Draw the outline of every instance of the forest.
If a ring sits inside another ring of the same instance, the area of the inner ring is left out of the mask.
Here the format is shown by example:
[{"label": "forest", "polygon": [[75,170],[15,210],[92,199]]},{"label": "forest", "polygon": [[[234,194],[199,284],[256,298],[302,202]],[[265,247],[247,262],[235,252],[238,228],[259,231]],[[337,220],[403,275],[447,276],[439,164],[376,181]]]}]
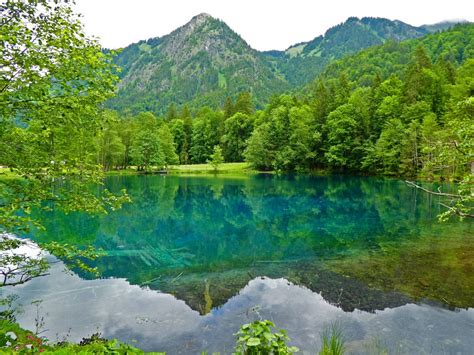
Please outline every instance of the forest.
[{"label": "forest", "polygon": [[216,147],[221,148],[225,162],[247,161],[257,170],[306,173],[322,171],[461,181],[471,179],[474,126],[473,122],[474,30],[473,25],[459,25],[451,30],[400,43],[389,42],[334,62],[311,83],[294,93],[274,96],[263,110],[255,110],[251,92],[241,92],[236,98],[228,97],[220,108],[200,107],[191,111],[189,106],[170,104],[165,115],[158,117],[149,112],[122,117],[115,111],[104,111],[106,125],[90,147],[96,147],[97,162],[107,169],[124,169],[133,165],[145,170],[153,166],[160,168],[176,164],[207,163]]},{"label": "forest", "polygon": [[[18,286],[47,275],[51,265],[45,258],[9,252],[28,244],[25,240],[13,238],[11,233],[21,236],[56,228],[36,217],[59,212],[65,216],[83,212],[105,216],[134,202],[125,186],[111,188],[105,181],[108,174],[166,174],[175,165],[245,162],[254,170],[288,178],[299,175],[372,176],[397,178],[429,195],[445,197],[440,220],[473,218],[474,150],[474,24],[458,24],[449,29],[402,41],[374,38],[380,44],[346,56],[340,51],[324,60],[309,83],[289,89],[269,67],[259,62],[265,95],[243,87],[220,100],[230,84],[215,71],[206,76],[215,84],[216,74],[219,79],[219,90],[207,106],[196,100],[185,102],[168,98],[158,111],[113,110],[111,106],[127,107],[129,98],[116,96],[122,84],[117,52],[103,49],[97,41],[86,36],[79,17],[66,0],[7,1],[0,4],[2,57],[0,69],[0,286]],[[42,249],[54,255],[70,269],[97,277],[101,263],[93,263],[103,255],[93,247],[96,233],[89,246],[58,243],[59,238],[37,243]],[[265,331],[276,345],[290,353],[297,350],[284,344],[289,338],[271,322],[262,320],[241,326],[237,349],[242,353],[266,340],[255,337]],[[11,331],[21,334],[23,345],[33,339],[38,345],[33,351],[53,350],[36,334],[25,332],[15,322],[15,311],[2,309],[0,316],[0,347],[15,339],[4,334]],[[215,205],[224,190],[232,203],[237,200],[231,193],[243,193],[241,189],[223,188],[219,190],[196,189],[191,210]],[[112,237],[116,255],[139,255],[149,261],[139,249],[155,237],[160,224],[128,251],[121,234],[126,228],[117,228]],[[288,235],[288,216],[272,216],[266,231],[273,231],[268,240]],[[83,341],[99,350],[127,352],[128,346],[109,342],[94,334]],[[420,181],[455,182],[456,190],[445,192],[424,188]],[[146,202],[140,210],[146,214],[129,226],[153,225],[148,219],[156,201],[142,197]],[[249,218],[226,222],[220,217],[224,231],[234,238]],[[184,206],[193,195],[184,179],[172,187]],[[239,65],[252,62],[250,47],[239,42],[237,35],[226,28],[243,54]],[[212,304],[208,281],[197,278],[205,299],[203,308],[210,312]],[[299,219],[310,210],[307,221],[314,221],[313,210],[307,209],[314,201],[302,199]],[[317,225],[308,233],[295,222],[295,240],[306,234],[313,239]],[[309,186],[305,194],[330,198],[330,188],[317,191]],[[247,204],[259,207],[266,195],[256,198],[248,191]],[[216,230],[213,218],[205,210],[202,225],[209,223],[209,233]],[[168,225],[174,232],[188,210],[183,208],[178,220]],[[262,99],[280,85],[284,93],[275,94],[262,105]],[[344,244],[336,230],[334,251]],[[169,244],[188,257],[187,246]],[[184,225],[182,235],[193,240],[189,225]],[[275,255],[280,256],[287,245],[283,238]],[[244,203],[236,203],[234,218],[244,209]],[[317,238],[308,251],[324,246]],[[75,345],[59,342],[57,346],[76,350]],[[267,223],[268,206],[258,225]],[[220,28],[220,22],[211,22],[210,32]],[[169,284],[173,286],[182,275],[173,275]],[[164,205],[167,212],[180,209]],[[141,180],[140,189],[151,180]],[[149,50],[145,41],[141,50]],[[165,244],[160,242],[153,253]],[[133,84],[140,85],[140,76]],[[171,186],[156,184],[164,189]]]}]

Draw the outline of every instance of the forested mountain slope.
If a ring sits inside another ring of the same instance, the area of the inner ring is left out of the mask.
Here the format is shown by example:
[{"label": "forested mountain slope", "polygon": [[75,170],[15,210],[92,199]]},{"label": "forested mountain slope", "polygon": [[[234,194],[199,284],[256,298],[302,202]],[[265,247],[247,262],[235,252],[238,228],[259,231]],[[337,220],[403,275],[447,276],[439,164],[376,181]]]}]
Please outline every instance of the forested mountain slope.
[{"label": "forested mountain slope", "polygon": [[297,44],[284,51],[259,52],[253,49],[237,34],[223,22],[205,14],[200,14],[182,27],[163,37],[138,42],[123,49],[115,58],[115,62],[121,69],[121,81],[117,96],[108,102],[108,106],[119,111],[134,114],[144,111],[149,111],[160,114],[166,111],[171,103],[181,107],[186,102],[193,110],[206,105],[214,108],[221,106],[228,96],[236,98],[239,92],[247,91],[252,94],[256,106],[261,108],[273,94],[281,93],[307,83],[323,71],[327,64],[336,59],[374,45],[420,37],[438,29],[435,25],[428,27],[414,27],[402,22],[379,18],[350,18],[345,22],[328,30],[324,36],[320,36],[309,42]]},{"label": "forested mountain slope", "polygon": [[220,105],[227,95],[235,96],[242,91],[251,91],[258,102],[264,102],[272,93],[288,89],[287,81],[275,73],[261,55],[253,49],[237,34],[224,23],[206,14],[197,15],[187,24],[168,35],[161,38],[156,38],[130,45],[117,56],[116,63],[122,68],[121,81],[117,97],[110,101],[110,106],[120,111],[138,112],[142,111],[163,112],[171,102],[178,105],[188,102],[194,107],[206,105],[215,106]]},{"label": "forested mountain slope", "polygon": [[467,58],[474,58],[474,24],[459,24],[447,31],[431,34],[420,39],[403,41],[404,42],[389,41],[382,45],[367,49],[328,64],[322,74],[323,78],[336,78],[345,73],[348,79],[362,86],[371,84],[376,74],[384,79],[393,74],[402,76],[411,60],[414,51],[419,45],[423,47],[433,63],[442,63],[453,70],[455,65],[463,63]]},{"label": "forested mountain slope", "polygon": [[402,41],[408,39],[421,37],[429,33],[427,29],[412,26],[397,20],[393,21],[386,19],[365,17],[361,19],[352,16],[345,22],[331,28],[322,36],[317,37],[311,41],[297,44],[282,52],[273,51],[268,53],[273,60],[274,65],[276,65],[291,85],[300,85],[306,83],[309,75],[313,77],[322,71],[330,61],[375,45],[380,45],[389,40]]}]

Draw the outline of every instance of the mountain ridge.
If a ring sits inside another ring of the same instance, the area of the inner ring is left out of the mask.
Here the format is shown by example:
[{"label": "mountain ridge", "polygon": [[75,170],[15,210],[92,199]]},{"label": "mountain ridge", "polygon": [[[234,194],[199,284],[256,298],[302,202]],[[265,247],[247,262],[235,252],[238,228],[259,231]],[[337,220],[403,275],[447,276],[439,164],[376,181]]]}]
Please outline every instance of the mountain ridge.
[{"label": "mountain ridge", "polygon": [[[372,46],[383,44],[389,40],[400,41],[407,39],[423,37],[433,31],[439,30],[439,26],[433,25],[429,28],[412,26],[401,21],[369,17],[350,17],[344,22],[330,28],[324,34],[309,41],[296,44],[283,51],[259,51],[253,48],[224,22],[206,13],[200,13],[185,24],[165,36],[152,38],[134,43],[124,48],[114,59],[116,64],[122,69],[117,96],[108,102],[108,106],[119,111],[135,113],[142,111],[151,111],[159,114],[164,112],[171,103],[181,105],[188,103],[194,107],[222,105],[227,96],[235,97],[239,92],[246,91],[252,92],[257,108],[267,101],[271,95],[281,93],[307,83],[323,70],[329,62]],[[449,23],[445,22],[440,27],[449,28]]]}]

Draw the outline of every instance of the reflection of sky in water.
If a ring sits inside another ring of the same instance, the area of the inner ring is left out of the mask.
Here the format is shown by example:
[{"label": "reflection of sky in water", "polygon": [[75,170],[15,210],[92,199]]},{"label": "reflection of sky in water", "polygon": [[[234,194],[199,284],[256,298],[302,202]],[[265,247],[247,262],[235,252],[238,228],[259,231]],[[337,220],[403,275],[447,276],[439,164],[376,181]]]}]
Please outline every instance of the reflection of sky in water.
[{"label": "reflection of sky in water", "polygon": [[14,292],[20,295],[19,301],[24,307],[24,312],[17,317],[21,325],[34,330],[36,311],[29,303],[42,298],[40,314],[44,316],[47,330],[43,335],[54,341],[66,335],[69,328],[70,340],[74,341],[98,331],[107,337],[116,337],[148,350],[195,354],[202,350],[230,353],[234,345],[234,334],[240,325],[256,319],[257,315],[250,308],[257,306],[262,317],[273,321],[279,326],[288,330],[293,342],[305,353],[315,353],[320,346],[320,331],[335,321],[340,323],[348,342],[348,350],[352,353],[369,353],[377,345],[401,354],[472,354],[474,347],[474,309],[452,311],[424,304],[420,305],[410,304],[373,313],[358,311],[347,313],[325,301],[320,295],[305,288],[293,285],[282,279],[254,279],[234,297],[221,307],[203,317],[173,296],[134,286],[122,279],[82,280],[78,276],[63,273],[62,262],[53,265],[49,276],[36,279],[24,285],[6,289],[5,293]]}]

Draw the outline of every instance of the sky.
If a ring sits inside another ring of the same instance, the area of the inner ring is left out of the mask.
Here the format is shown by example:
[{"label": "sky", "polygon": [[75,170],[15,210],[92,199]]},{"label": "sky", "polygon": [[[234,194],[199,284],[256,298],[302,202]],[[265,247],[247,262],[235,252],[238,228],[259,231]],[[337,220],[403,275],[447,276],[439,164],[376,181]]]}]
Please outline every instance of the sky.
[{"label": "sky", "polygon": [[127,0],[76,0],[76,10],[83,15],[82,19],[87,34],[97,37],[104,47],[116,49],[141,40],[165,35],[188,22],[193,16],[204,12],[224,21],[251,46],[258,50],[285,49],[294,44],[312,39],[324,33],[327,29],[344,21],[350,16],[365,17],[383,17],[393,20],[397,19],[416,26],[435,23],[446,20],[463,19],[474,22],[474,1],[470,0],[342,0]]}]

